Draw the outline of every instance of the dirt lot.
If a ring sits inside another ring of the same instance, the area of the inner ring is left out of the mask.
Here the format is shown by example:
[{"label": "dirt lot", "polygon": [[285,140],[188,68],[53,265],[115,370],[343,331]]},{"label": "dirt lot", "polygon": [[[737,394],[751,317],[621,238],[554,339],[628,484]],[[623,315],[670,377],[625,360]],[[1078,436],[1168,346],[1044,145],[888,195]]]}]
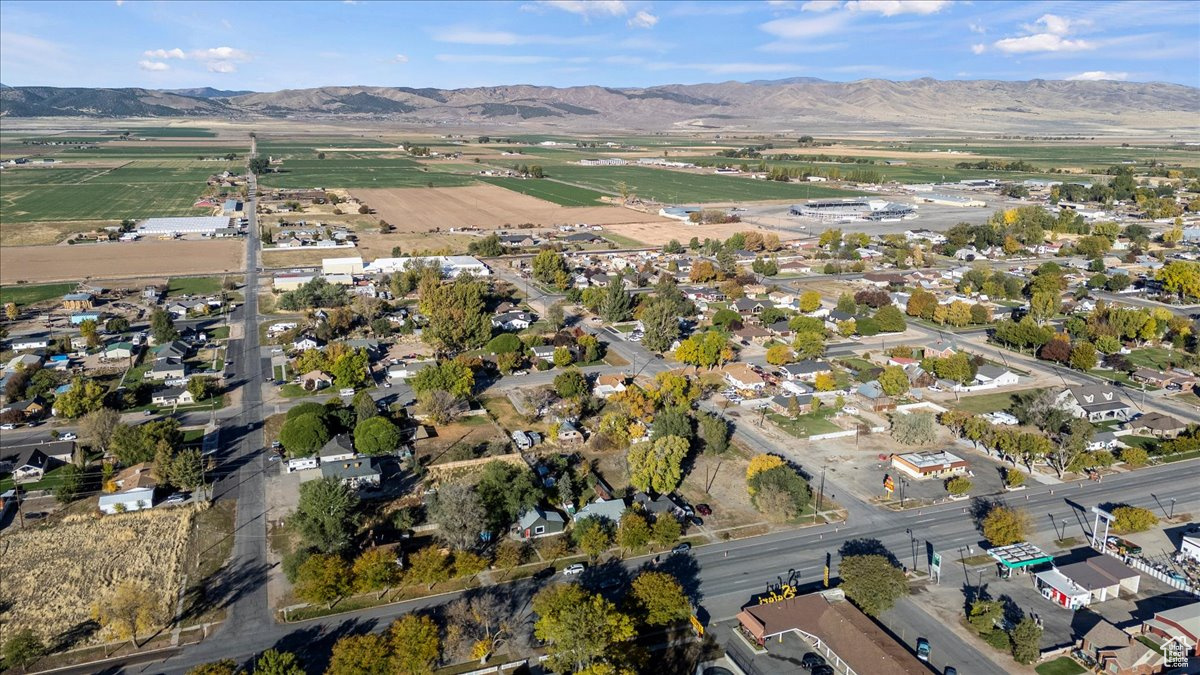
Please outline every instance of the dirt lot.
[{"label": "dirt lot", "polygon": [[65,280],[102,279],[231,272],[243,269],[244,242],[236,240],[220,241],[156,241],[54,246],[27,246],[18,250],[6,248],[0,251],[0,283],[8,284],[22,281],[37,283]]},{"label": "dirt lot", "polygon": [[745,223],[695,225],[671,219],[666,219],[658,222],[609,224],[604,227],[608,231],[643,242],[647,245],[662,245],[673,239],[685,245],[693,237],[697,237],[702,241],[706,238],[711,238],[725,240],[737,232],[757,231],[765,235],[769,233],[775,234],[783,240],[794,238],[790,233],[777,231],[761,230]]},{"label": "dirt lot", "polygon": [[[4,579],[6,601],[11,603],[4,626],[5,631],[32,627],[44,641],[51,643],[64,633],[89,620],[91,607],[109,590],[129,579],[144,583],[160,595],[165,610],[174,599],[179,581],[182,555],[186,548],[193,512],[185,508],[172,508],[101,517],[98,513],[67,516],[62,522],[52,523],[6,536],[8,549],[0,563],[0,578]],[[84,641],[95,641],[99,636],[94,635]]]},{"label": "dirt lot", "polygon": [[650,223],[658,225],[674,222],[657,216],[615,206],[579,207],[565,207],[492,185],[478,185],[469,187],[435,188],[363,189],[351,191],[354,197],[369,205],[383,219],[394,225],[401,232],[419,232],[462,227],[493,229],[525,223],[533,223],[546,226],[580,223],[607,225],[622,223]]}]

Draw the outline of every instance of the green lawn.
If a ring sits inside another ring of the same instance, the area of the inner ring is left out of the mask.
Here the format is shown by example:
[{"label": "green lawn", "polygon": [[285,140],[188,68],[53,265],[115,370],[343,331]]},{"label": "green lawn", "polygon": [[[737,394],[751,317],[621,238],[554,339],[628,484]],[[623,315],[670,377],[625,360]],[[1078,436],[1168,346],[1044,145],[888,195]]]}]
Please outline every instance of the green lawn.
[{"label": "green lawn", "polygon": [[765,416],[779,427],[793,436],[802,437],[808,437],[813,435],[837,432],[843,429],[829,421],[825,415],[812,413],[801,415],[794,419],[775,413],[769,413]]},{"label": "green lawn", "polygon": [[788,183],[754,180],[744,177],[689,173],[681,171],[632,166],[617,166],[587,167],[575,165],[547,167],[547,175],[552,178],[587,186],[614,194],[619,192],[618,184],[624,182],[632,193],[666,203],[690,203],[798,199],[854,196],[859,193],[808,184]]},{"label": "green lawn", "polygon": [[1163,347],[1149,347],[1134,350],[1126,357],[1131,364],[1155,370],[1164,370],[1187,363],[1192,358],[1185,354]]},{"label": "green lawn", "polygon": [[971,413],[980,414],[998,411],[1006,411],[1012,406],[1014,399],[1014,393],[1003,393],[984,394],[960,397],[958,401],[952,404],[953,408]]},{"label": "green lawn", "polygon": [[1039,665],[1034,669],[1040,675],[1078,675],[1088,672],[1085,668],[1069,657],[1063,656],[1053,660]]},{"label": "green lawn", "polygon": [[77,284],[71,283],[63,284],[25,285],[12,285],[0,287],[0,305],[12,302],[19,306],[32,304],[58,298],[75,290]]},{"label": "green lawn", "polygon": [[484,182],[564,206],[591,206],[601,204],[600,199],[603,195],[596,191],[548,180],[505,178],[480,178]]},{"label": "green lawn", "polygon": [[222,281],[220,277],[211,276],[207,277],[177,277],[170,280],[168,291],[168,296],[187,295],[213,295],[220,292]]}]

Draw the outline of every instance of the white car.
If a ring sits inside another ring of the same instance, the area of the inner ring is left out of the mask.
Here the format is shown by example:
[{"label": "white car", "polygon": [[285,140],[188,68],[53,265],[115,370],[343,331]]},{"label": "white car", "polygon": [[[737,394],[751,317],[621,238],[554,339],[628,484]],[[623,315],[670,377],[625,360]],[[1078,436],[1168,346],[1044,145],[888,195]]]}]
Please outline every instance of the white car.
[{"label": "white car", "polygon": [[0,425],[0,430],[12,430],[16,428],[16,425],[12,423],[8,423]]},{"label": "white car", "polygon": [[69,432],[61,435],[59,440],[76,440],[78,436],[74,433]]},{"label": "white car", "polygon": [[848,406],[841,409],[845,414],[855,415],[859,414],[859,410],[856,407]]},{"label": "white car", "polygon": [[583,563],[575,563],[563,569],[562,573],[566,576],[570,576],[582,574],[586,570],[586,565]]}]

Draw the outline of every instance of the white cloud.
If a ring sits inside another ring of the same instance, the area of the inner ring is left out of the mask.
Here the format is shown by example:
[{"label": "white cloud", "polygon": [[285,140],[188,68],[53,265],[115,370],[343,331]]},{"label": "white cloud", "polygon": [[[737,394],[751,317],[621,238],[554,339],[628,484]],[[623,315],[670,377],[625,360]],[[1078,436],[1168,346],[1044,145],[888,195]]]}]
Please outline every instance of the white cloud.
[{"label": "white cloud", "polygon": [[249,54],[245,51],[230,47],[225,46],[191,51],[187,55],[191,58],[204,61],[219,60],[227,61],[231,60],[236,61],[244,61],[249,60]]},{"label": "white cloud", "polygon": [[1086,71],[1066,78],[1067,80],[1076,81],[1097,81],[1110,80],[1123,81],[1128,79],[1129,74],[1125,72],[1093,71]]},{"label": "white cloud", "polygon": [[644,10],[640,10],[626,24],[630,27],[650,29],[654,27],[659,21],[658,17]]},{"label": "white cloud", "polygon": [[549,56],[527,55],[497,55],[475,54],[439,54],[434,57],[438,62],[462,64],[480,63],[506,65],[525,65],[558,62],[558,58]]},{"label": "white cloud", "polygon": [[151,71],[165,71],[170,69],[170,66],[165,62],[145,60],[142,60],[137,63],[142,70]]},{"label": "white cloud", "polygon": [[471,28],[450,27],[431,30],[431,38],[438,42],[461,44],[494,46],[541,45],[575,45],[598,41],[596,37],[584,36],[567,37],[555,35],[521,34],[499,31],[479,30]]},{"label": "white cloud", "polygon": [[595,15],[622,16],[626,14],[628,9],[625,3],[621,0],[539,0],[537,6],[552,8],[580,15],[585,17]]},{"label": "white cloud", "polygon": [[973,33],[981,34],[985,34],[988,30],[981,23],[974,21],[968,23],[969,30]]},{"label": "white cloud", "polygon": [[847,23],[847,15],[840,13],[810,19],[798,18],[789,18],[777,19],[760,25],[759,28],[768,33],[781,38],[798,39],[817,37],[836,32]]},{"label": "white cloud", "polygon": [[838,8],[841,4],[841,0],[812,0],[804,3],[801,7],[802,11],[823,12]]},{"label": "white cloud", "polygon": [[1003,52],[1012,54],[1042,52],[1064,52],[1089,50],[1096,48],[1093,43],[1083,40],[1071,40],[1058,35],[1046,33],[1032,35],[1015,38],[1005,38],[994,43],[994,47]]},{"label": "white cloud", "polygon": [[971,45],[971,50],[973,54],[978,55],[983,54],[986,50],[986,44],[981,43]]},{"label": "white cloud", "polygon": [[402,64],[408,63],[409,59],[408,55],[402,54],[396,54],[391,60],[393,63]]},{"label": "white cloud", "polygon": [[236,72],[236,68],[234,64],[228,61],[212,61],[207,64],[207,69],[209,72],[220,73],[231,73]]},{"label": "white cloud", "polygon": [[1090,20],[1075,20],[1052,14],[1045,14],[1035,21],[1033,25],[1029,25],[1025,26],[1026,30],[1031,33],[1044,32],[1056,35],[1064,36],[1073,32],[1078,28],[1092,25]]},{"label": "white cloud", "polygon": [[185,59],[186,57],[185,53],[180,48],[174,48],[169,50],[162,49],[148,50],[144,52],[144,56],[150,59],[157,59],[161,60],[170,59]]},{"label": "white cloud", "polygon": [[927,15],[939,12],[951,4],[951,0],[851,0],[845,4],[845,9],[850,11],[879,13],[885,16],[891,16],[910,13],[914,14]]}]

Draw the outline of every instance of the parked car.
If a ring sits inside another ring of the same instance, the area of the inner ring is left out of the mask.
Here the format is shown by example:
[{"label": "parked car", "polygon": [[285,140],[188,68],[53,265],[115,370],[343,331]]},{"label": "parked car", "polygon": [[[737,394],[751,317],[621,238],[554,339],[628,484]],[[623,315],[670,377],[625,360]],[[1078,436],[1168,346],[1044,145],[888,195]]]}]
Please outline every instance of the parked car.
[{"label": "parked car", "polygon": [[188,498],[190,496],[186,493],[174,493],[166,498],[163,503],[166,504],[183,504]]},{"label": "parked car", "polygon": [[8,423],[0,425],[0,430],[12,430],[16,428],[16,425],[12,423]]},{"label": "parked car", "polygon": [[813,675],[836,675],[836,672],[833,667],[827,664],[824,664],[814,667],[812,671]]},{"label": "parked car", "polygon": [[711,507],[707,504],[700,504],[696,506],[696,512],[703,516],[709,516],[713,513]]},{"label": "parked car", "polygon": [[61,435],[59,440],[76,440],[78,436],[74,433],[69,432]]},{"label": "parked car", "polygon": [[566,576],[570,576],[582,574],[586,568],[586,564],[582,563],[575,563],[563,569],[562,573]]},{"label": "parked car", "polygon": [[957,671],[955,667],[951,666],[947,666],[944,671],[944,675],[957,675]]},{"label": "parked car", "polygon": [[676,554],[687,553],[691,548],[691,544],[687,542],[684,542],[677,545],[671,549],[671,554]]},{"label": "parked car", "polygon": [[916,645],[916,655],[918,659],[928,662],[929,660],[931,648],[930,645],[929,640],[923,637],[918,637]]},{"label": "parked car", "polygon": [[808,652],[802,657],[801,666],[806,670],[811,670],[819,666],[826,665],[826,660],[820,655],[814,652]]}]

